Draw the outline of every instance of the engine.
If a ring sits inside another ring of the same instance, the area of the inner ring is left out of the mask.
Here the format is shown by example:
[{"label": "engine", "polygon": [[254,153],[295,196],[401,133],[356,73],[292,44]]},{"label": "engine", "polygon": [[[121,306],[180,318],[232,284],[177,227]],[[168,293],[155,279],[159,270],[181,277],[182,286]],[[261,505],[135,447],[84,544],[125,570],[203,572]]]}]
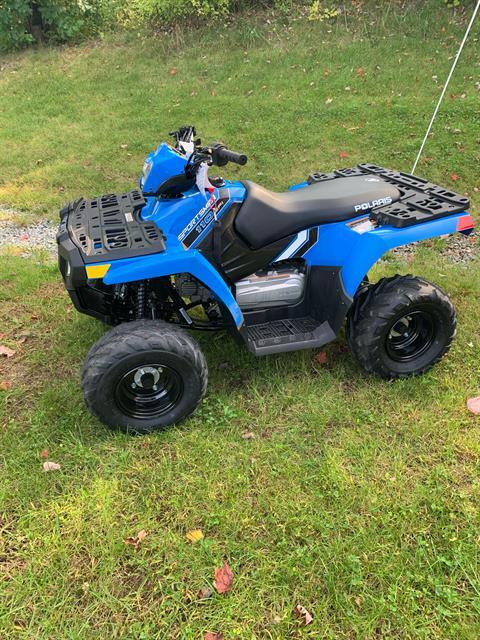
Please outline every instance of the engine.
[{"label": "engine", "polygon": [[305,283],[305,275],[301,267],[294,265],[287,265],[258,272],[235,283],[236,289],[236,300],[241,309],[256,309],[291,305],[301,301],[304,293]]}]

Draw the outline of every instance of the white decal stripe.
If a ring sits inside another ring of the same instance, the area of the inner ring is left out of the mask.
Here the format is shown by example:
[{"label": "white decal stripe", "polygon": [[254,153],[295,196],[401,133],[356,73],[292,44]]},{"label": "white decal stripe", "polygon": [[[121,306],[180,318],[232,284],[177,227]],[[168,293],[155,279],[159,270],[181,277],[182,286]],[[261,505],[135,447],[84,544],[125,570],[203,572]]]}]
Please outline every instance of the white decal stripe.
[{"label": "white decal stripe", "polygon": [[300,232],[289,246],[273,261],[278,261],[287,259],[291,257],[301,246],[307,242],[308,238],[308,232],[309,231],[305,230]]}]

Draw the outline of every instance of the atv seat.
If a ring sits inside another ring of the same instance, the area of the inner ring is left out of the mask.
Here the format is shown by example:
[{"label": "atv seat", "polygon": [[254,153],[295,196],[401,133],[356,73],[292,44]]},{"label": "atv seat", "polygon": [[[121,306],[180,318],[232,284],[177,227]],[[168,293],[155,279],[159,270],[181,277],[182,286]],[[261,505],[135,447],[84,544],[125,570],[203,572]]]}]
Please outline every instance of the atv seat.
[{"label": "atv seat", "polygon": [[281,193],[272,192],[250,181],[242,182],[248,192],[246,198],[235,219],[235,226],[238,233],[254,250],[308,228],[323,224],[343,221],[370,210],[373,206],[381,206],[399,200],[400,192],[396,187],[375,176],[366,175],[340,178],[317,183],[301,188]]}]

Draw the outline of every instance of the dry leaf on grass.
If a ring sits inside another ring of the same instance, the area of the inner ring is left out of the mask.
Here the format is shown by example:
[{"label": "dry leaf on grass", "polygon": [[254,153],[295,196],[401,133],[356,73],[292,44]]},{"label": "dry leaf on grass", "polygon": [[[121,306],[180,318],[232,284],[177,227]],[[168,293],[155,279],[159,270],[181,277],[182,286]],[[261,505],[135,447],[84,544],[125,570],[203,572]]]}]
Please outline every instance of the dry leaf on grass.
[{"label": "dry leaf on grass", "polygon": [[47,459],[49,456],[49,450],[47,449],[45,449],[41,451],[39,455],[41,459]]},{"label": "dry leaf on grass", "polygon": [[145,539],[148,534],[145,530],[141,530],[134,536],[125,538],[124,540],[124,544],[132,546],[136,548]]},{"label": "dry leaf on grass", "polygon": [[44,472],[48,472],[60,470],[61,467],[60,464],[56,463],[52,461],[47,461],[43,463],[43,468]]},{"label": "dry leaf on grass", "polygon": [[469,411],[477,415],[480,415],[480,396],[476,397],[470,398],[467,401],[467,407]]},{"label": "dry leaf on grass", "polygon": [[254,439],[255,438],[255,434],[252,432],[246,432],[242,434],[242,438],[246,440]]},{"label": "dry leaf on grass", "polygon": [[199,599],[206,599],[210,598],[213,594],[213,590],[211,588],[207,587],[202,587],[197,593],[198,600]]},{"label": "dry leaf on grass", "polygon": [[460,178],[459,177],[456,173],[452,173],[451,176],[450,175],[452,181],[456,181]]},{"label": "dry leaf on grass", "polygon": [[0,345],[0,355],[9,358],[13,356],[16,353],[15,350],[9,348],[9,347],[2,345]]},{"label": "dry leaf on grass", "polygon": [[325,365],[328,361],[327,353],[324,351],[319,351],[314,357],[314,361],[318,364]]},{"label": "dry leaf on grass", "polygon": [[311,613],[303,606],[299,604],[295,607],[293,611],[294,615],[298,618],[301,624],[305,626],[309,624],[313,621],[313,617]]},{"label": "dry leaf on grass", "polygon": [[222,594],[228,592],[231,588],[233,580],[233,573],[226,561],[223,566],[215,569],[215,575],[214,586],[218,593]]},{"label": "dry leaf on grass", "polygon": [[344,159],[348,157],[350,155],[345,151],[340,151],[339,153],[339,157],[340,159]]},{"label": "dry leaf on grass", "polygon": [[191,542],[191,543],[195,543],[201,541],[204,537],[204,536],[203,532],[199,529],[194,529],[187,532],[186,535],[187,540]]},{"label": "dry leaf on grass", "polygon": [[219,632],[206,632],[204,638],[204,640],[222,640],[225,638],[224,637],[223,633]]},{"label": "dry leaf on grass", "polygon": [[8,391],[9,390],[13,387],[13,383],[10,381],[0,381],[0,390],[4,391]]},{"label": "dry leaf on grass", "polygon": [[177,70],[175,67],[170,70],[170,75],[172,75],[172,76],[177,74]]}]

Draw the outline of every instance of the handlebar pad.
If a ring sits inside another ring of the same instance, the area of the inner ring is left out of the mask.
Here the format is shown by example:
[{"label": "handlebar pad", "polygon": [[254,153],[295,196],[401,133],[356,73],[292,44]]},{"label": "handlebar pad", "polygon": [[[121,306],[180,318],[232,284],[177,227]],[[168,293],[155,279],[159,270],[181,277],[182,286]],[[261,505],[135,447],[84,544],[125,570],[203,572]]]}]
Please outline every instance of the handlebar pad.
[{"label": "handlebar pad", "polygon": [[233,162],[240,165],[245,165],[247,162],[247,156],[230,150],[220,145],[215,145],[213,148],[213,162],[219,166],[223,166],[228,162]]}]

